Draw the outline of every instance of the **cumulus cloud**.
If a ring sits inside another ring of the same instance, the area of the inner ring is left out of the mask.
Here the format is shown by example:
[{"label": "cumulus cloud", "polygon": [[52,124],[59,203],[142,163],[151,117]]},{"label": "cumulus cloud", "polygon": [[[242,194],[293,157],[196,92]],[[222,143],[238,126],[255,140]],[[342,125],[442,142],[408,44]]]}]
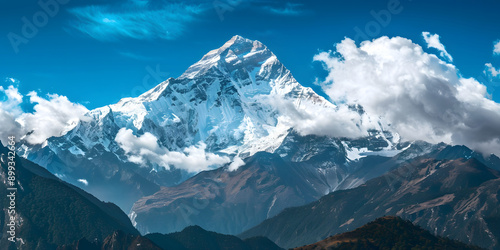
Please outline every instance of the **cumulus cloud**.
[{"label": "cumulus cloud", "polygon": [[[486,68],[484,72],[485,75],[493,77],[496,77],[500,75],[500,69],[497,70],[491,63],[486,63],[485,66]],[[500,55],[500,40],[496,42],[495,41],[493,52],[494,55]]]},{"label": "cumulus cloud", "polygon": [[84,119],[84,115],[88,110],[84,106],[70,102],[65,96],[60,96],[56,94],[51,94],[45,98],[41,97],[35,92],[30,92],[28,95],[30,103],[34,104],[33,112],[29,113],[23,112],[21,106],[24,96],[20,94],[17,88],[11,85],[8,88],[0,87],[0,93],[3,93],[5,97],[0,103],[0,124],[2,124],[0,131],[1,141],[5,144],[7,136],[15,136],[20,139],[23,138],[30,144],[42,144],[48,137],[60,136],[71,129],[82,119]]},{"label": "cumulus cloud", "polygon": [[445,47],[440,41],[440,36],[437,34],[431,34],[428,32],[423,32],[422,35],[423,36],[428,48],[434,48],[440,51],[440,55],[445,58],[449,61],[452,62],[453,60],[452,56],[446,51]]},{"label": "cumulus cloud", "polygon": [[87,118],[83,115],[89,111],[82,105],[70,102],[67,97],[54,94],[49,94],[47,99],[38,96],[37,92],[31,92],[27,95],[30,97],[30,102],[35,104],[33,113],[25,113],[20,117],[19,121],[27,130],[30,134],[25,139],[31,144],[39,144],[44,142],[47,138],[55,136],[61,136],[76,126],[79,121]]},{"label": "cumulus cloud", "polygon": [[490,75],[494,77],[498,77],[496,76],[500,75],[500,69],[497,70],[491,63],[486,63],[485,65],[486,67],[485,74]]},{"label": "cumulus cloud", "polygon": [[118,133],[115,140],[126,153],[129,161],[143,165],[148,163],[153,163],[168,169],[172,167],[184,170],[191,173],[195,173],[219,167],[230,162],[228,157],[206,152],[206,145],[202,142],[186,148],[181,152],[170,151],[158,144],[158,140],[152,133],[146,133],[140,136],[135,136],[132,130],[123,128],[121,128]]},{"label": "cumulus cloud", "polygon": [[423,52],[422,47],[405,38],[397,37],[392,38],[383,37],[370,41],[365,41],[358,47],[353,40],[347,38],[337,45],[335,52],[322,52],[313,58],[323,63],[328,75],[323,83],[323,89],[335,103],[343,103],[360,104],[368,114],[384,117],[405,140],[424,140],[432,142],[444,142],[454,144],[464,144],[485,153],[493,153],[500,154],[500,105],[489,99],[486,87],[475,79],[460,76],[455,66],[440,60],[437,56]]},{"label": "cumulus cloud", "polygon": [[146,39],[165,39],[169,40],[177,38],[185,32],[186,25],[195,20],[195,17],[207,8],[206,4],[190,3],[193,1],[147,1],[129,0],[123,2],[104,5],[94,5],[70,9],[69,11],[76,19],[71,22],[71,27],[98,40],[105,41],[112,41],[121,38]]},{"label": "cumulus cloud", "polygon": [[500,40],[498,41],[494,44],[494,48],[493,52],[495,55],[499,55],[500,53]]},{"label": "cumulus cloud", "polygon": [[[0,86],[0,92],[3,92],[5,95],[4,101],[0,102],[0,109],[5,111],[6,110],[10,111],[14,115],[19,115],[23,112],[22,111],[19,105],[23,102],[23,97],[19,92],[17,88],[16,88],[12,85],[5,89],[3,86]],[[9,78],[9,81],[15,82],[15,79]]]},{"label": "cumulus cloud", "polygon": [[16,117],[19,117],[22,113],[20,106],[23,96],[19,93],[18,89],[11,85],[7,89],[0,85],[0,93],[3,93],[5,96],[0,103],[0,125],[1,123],[0,132],[0,141],[5,145],[8,143],[7,138],[10,136],[16,136],[18,139],[22,133],[22,126],[16,121]]},{"label": "cumulus cloud", "polygon": [[293,127],[295,131],[302,135],[310,135],[312,134],[321,136],[344,137],[356,138],[368,135],[367,130],[377,127],[371,118],[354,107],[343,104],[336,106],[335,105],[323,107],[319,107],[303,101],[298,107],[292,100],[271,96],[267,97],[261,97],[260,101],[268,104],[272,107],[278,110],[281,115],[280,121],[288,126]]}]

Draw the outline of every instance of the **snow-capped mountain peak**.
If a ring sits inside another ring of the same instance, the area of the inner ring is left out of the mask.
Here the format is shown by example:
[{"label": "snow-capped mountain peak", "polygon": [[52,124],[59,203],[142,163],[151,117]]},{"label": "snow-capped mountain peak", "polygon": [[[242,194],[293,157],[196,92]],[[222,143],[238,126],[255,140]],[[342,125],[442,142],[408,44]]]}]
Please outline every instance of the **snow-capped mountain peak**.
[{"label": "snow-capped mountain peak", "polygon": [[[121,176],[120,167],[124,164],[147,179],[154,179],[155,184],[171,185],[185,179],[188,173],[193,174],[192,165],[206,164],[203,170],[220,166],[232,157],[244,158],[261,151],[275,152],[295,127],[288,114],[311,110],[320,115],[337,107],[333,104],[297,82],[291,73],[265,45],[239,36],[235,36],[220,48],[212,50],[185,71],[180,77],[168,79],[138,97],[125,98],[116,103],[90,111],[86,115],[88,119],[83,120],[63,136],[50,138],[44,146],[29,148],[29,144],[21,154],[35,162],[73,180],[84,179],[90,180],[88,188],[92,188],[94,181],[98,179],[104,183],[113,178],[124,181],[123,185],[129,185],[130,176]],[[84,166],[76,168],[74,159]],[[163,168],[169,171],[156,171]],[[307,111],[305,116],[312,116]]]},{"label": "snow-capped mountain peak", "polygon": [[270,50],[259,41],[253,41],[236,35],[227,42],[221,47],[208,52],[202,59],[187,69],[185,73],[178,78],[181,79],[193,79],[213,68],[218,68],[216,69],[223,73],[229,73],[237,67],[240,68],[244,68],[248,69],[257,67],[264,62],[271,58],[277,59]]},{"label": "snow-capped mountain peak", "polygon": [[89,121],[84,121],[64,137],[73,148],[74,141],[79,140],[77,151],[88,151],[100,143],[106,150],[118,154],[119,147],[111,136],[115,136],[120,127],[130,129],[138,136],[147,132],[158,138],[159,146],[174,151],[181,151],[185,148],[201,142],[206,143],[208,151],[235,154],[251,155],[259,151],[272,151],[277,148],[290,129],[290,125],[282,124],[280,111],[267,100],[287,100],[298,108],[302,106],[335,107],[331,103],[315,93],[312,89],[303,87],[294,79],[292,75],[270,50],[260,42],[247,39],[240,36],[234,36],[221,47],[211,51],[190,67],[178,79],[170,78],[136,98],[124,98],[117,103],[93,110],[88,113]]}]

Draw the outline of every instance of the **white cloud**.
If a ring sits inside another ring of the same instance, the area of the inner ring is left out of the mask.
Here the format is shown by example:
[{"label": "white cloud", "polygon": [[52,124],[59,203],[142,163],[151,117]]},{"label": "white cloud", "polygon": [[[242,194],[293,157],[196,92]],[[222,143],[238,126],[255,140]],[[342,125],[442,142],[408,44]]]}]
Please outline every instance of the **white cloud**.
[{"label": "white cloud", "polygon": [[[485,64],[486,68],[484,72],[486,76],[487,75],[492,77],[496,77],[500,75],[500,69],[497,70],[491,63],[487,63]],[[495,41],[493,52],[494,55],[499,55],[500,53],[500,40],[496,42]]]},{"label": "white cloud", "polygon": [[87,118],[83,115],[89,111],[83,105],[72,103],[64,96],[60,96],[56,94],[49,94],[47,99],[38,96],[36,92],[31,92],[27,95],[30,97],[30,102],[36,104],[33,108],[35,112],[31,113],[24,113],[19,120],[27,130],[27,132],[33,132],[27,136],[26,139],[30,144],[41,144],[48,138],[55,136],[61,136],[76,126],[80,120]]},{"label": "white cloud", "polygon": [[244,165],[245,163],[240,157],[236,156],[237,157],[234,157],[232,162],[231,163],[228,167],[228,171],[235,171],[240,167]]},{"label": "white cloud", "polygon": [[278,97],[270,96],[268,97],[262,97],[260,101],[268,104],[279,111],[282,115],[279,120],[288,126],[293,127],[300,135],[308,135],[312,134],[322,136],[358,138],[357,137],[367,136],[367,130],[375,127],[369,116],[363,115],[343,104],[337,106],[319,107],[316,105],[307,106],[311,103],[306,102],[302,102],[298,109],[292,100],[284,99]]},{"label": "white cloud", "polygon": [[[19,92],[17,88],[16,88],[12,85],[11,85],[6,89],[2,86],[0,86],[0,92],[4,93],[6,98],[1,102],[0,103],[0,109],[4,110],[5,111],[9,111],[14,115],[20,115],[22,112],[20,105],[23,101],[23,97]],[[9,78],[9,81],[14,82],[15,82],[15,79]]]},{"label": "white cloud", "polygon": [[[4,98],[0,103],[0,141],[5,145],[8,143],[7,138],[10,136],[15,136],[18,138],[23,135],[23,130],[21,125],[16,121],[16,117],[18,117],[23,113],[20,107],[22,100],[23,96],[19,93],[18,89],[11,85],[6,89],[2,86],[0,86],[0,93],[2,93],[6,96]],[[8,80],[13,83],[16,80],[12,81],[10,77]]]},{"label": "white cloud", "polygon": [[157,1],[154,3],[146,1],[131,0],[118,3],[103,5],[94,5],[83,7],[73,8],[68,11],[77,18],[70,25],[81,32],[101,41],[112,41],[120,38],[147,39],[155,39],[157,38],[170,40],[178,37],[184,33],[187,24],[195,20],[197,15],[206,10],[206,4],[191,3],[184,1],[175,1],[165,2]]},{"label": "white cloud", "polygon": [[19,139],[24,136],[26,141],[31,144],[41,144],[48,138],[54,136],[60,136],[75,126],[80,120],[84,118],[84,114],[89,111],[84,106],[70,102],[65,96],[60,96],[55,94],[49,95],[47,99],[38,96],[36,92],[31,92],[27,95],[31,103],[35,104],[33,108],[34,112],[30,113],[26,113],[20,108],[23,101],[23,96],[19,93],[18,89],[11,85],[6,89],[0,86],[0,93],[4,93],[6,98],[0,102],[0,123],[2,126],[0,129],[0,140],[5,143],[7,136],[15,136]]},{"label": "white cloud", "polygon": [[496,77],[499,75],[500,75],[500,69],[497,70],[491,63],[487,63],[485,64],[486,68],[485,74],[491,74],[491,76]]},{"label": "white cloud", "polygon": [[77,181],[81,183],[86,186],[88,186],[88,181],[85,179],[78,179]]},{"label": "white cloud", "polygon": [[323,84],[323,89],[335,103],[361,104],[368,114],[375,116],[382,116],[405,140],[424,140],[432,142],[445,142],[455,144],[464,144],[485,153],[500,153],[500,105],[489,99],[486,87],[473,78],[464,78],[459,75],[454,65],[446,63],[434,55],[425,53],[421,47],[408,39],[398,37],[392,38],[382,37],[371,41],[364,41],[358,48],[353,40],[347,38],[336,46],[336,53],[324,52],[315,56],[315,60],[322,62],[329,73]]},{"label": "white cloud", "polygon": [[11,84],[15,84],[19,83],[18,80],[17,80],[13,78],[6,78],[6,81],[10,81]]},{"label": "white cloud", "polygon": [[440,51],[440,55],[445,58],[449,61],[452,62],[453,60],[452,56],[446,51],[445,47],[440,41],[440,36],[437,34],[432,34],[432,35],[428,32],[423,32],[422,35],[423,36],[428,48],[434,48]]},{"label": "white cloud", "polygon": [[123,128],[118,133],[115,140],[125,152],[127,154],[129,161],[143,165],[149,162],[169,169],[173,167],[184,170],[191,173],[195,173],[219,167],[230,162],[228,157],[206,152],[206,144],[201,142],[197,144],[186,148],[181,152],[170,151],[158,144],[157,139],[153,134],[149,133],[139,136],[135,136],[132,130]]}]

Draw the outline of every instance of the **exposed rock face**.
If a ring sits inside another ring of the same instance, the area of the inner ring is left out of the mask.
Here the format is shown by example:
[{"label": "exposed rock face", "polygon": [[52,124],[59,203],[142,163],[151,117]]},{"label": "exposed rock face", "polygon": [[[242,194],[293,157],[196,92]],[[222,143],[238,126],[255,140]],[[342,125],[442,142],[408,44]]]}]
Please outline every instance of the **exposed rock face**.
[{"label": "exposed rock face", "polygon": [[356,161],[350,160],[345,152],[352,149],[347,144],[362,144],[375,150],[387,146],[382,139],[375,137],[355,140],[341,139],[313,136],[300,136],[292,132],[284,140],[281,146],[273,153],[260,152],[245,160],[245,164],[235,171],[229,171],[227,167],[200,173],[177,186],[163,188],[153,195],[144,197],[135,203],[130,216],[136,226],[142,233],[155,232],[168,233],[178,231],[189,225],[199,225],[207,229],[223,233],[238,234],[277,214],[286,208],[303,205],[316,200],[324,195],[336,190],[352,188],[362,184],[369,179],[382,175],[407,159],[408,155],[416,156],[447,147],[444,145],[434,145],[419,143],[398,152],[402,153],[392,157],[376,155],[384,151],[371,151],[372,155],[363,157]]},{"label": "exposed rock face", "polygon": [[[198,225],[217,232],[232,234],[241,232],[276,214],[285,208],[304,204],[318,199],[322,194],[316,191],[303,175],[311,175],[309,179],[313,181],[314,172],[308,172],[314,169],[304,169],[299,166],[288,163],[275,154],[261,152],[247,159],[247,163],[236,171],[230,172],[223,168],[198,174],[177,187],[163,188],[158,192],[151,196],[144,197],[134,205],[132,218],[142,232],[177,232],[189,225]],[[325,187],[325,182],[316,176],[315,182]]]},{"label": "exposed rock face", "polygon": [[[445,144],[431,144],[423,142],[404,143],[396,145],[397,156],[389,157],[388,151],[376,151],[387,146],[387,142],[377,136],[353,140],[311,136],[300,136],[292,131],[283,141],[281,146],[273,154],[261,152],[245,160],[245,164],[236,171],[229,171],[225,168],[200,173],[177,186],[164,188],[152,195],[144,197],[135,203],[130,216],[138,229],[143,233],[154,232],[168,233],[178,231],[189,225],[200,225],[207,229],[223,233],[238,234],[281,212],[285,208],[307,204],[333,191],[354,188],[373,178],[381,176],[404,162],[425,154],[426,158],[447,159],[467,158],[474,155],[483,163],[493,167],[492,160],[495,156],[484,159],[481,155],[461,146],[449,146]],[[348,151],[356,147],[372,149],[367,154],[354,161],[348,158]]]}]

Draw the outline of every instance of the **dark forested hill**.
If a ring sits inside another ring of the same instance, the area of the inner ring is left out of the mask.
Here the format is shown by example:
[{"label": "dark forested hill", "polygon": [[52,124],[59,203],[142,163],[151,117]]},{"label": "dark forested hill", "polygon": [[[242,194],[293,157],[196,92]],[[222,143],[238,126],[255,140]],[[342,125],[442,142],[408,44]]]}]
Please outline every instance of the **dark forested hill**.
[{"label": "dark forested hill", "polygon": [[[138,234],[138,231],[134,228],[126,214],[113,204],[100,201],[91,195],[76,187],[60,180],[45,169],[20,157],[15,157],[15,175],[17,179],[14,187],[17,187],[15,211],[16,233],[16,244],[18,249],[53,249],[60,245],[71,243],[82,238],[102,240],[117,230],[121,230],[127,233]],[[0,145],[0,161],[1,165],[0,172],[0,201],[3,208],[9,207],[7,184],[8,149]],[[0,249],[14,249],[15,245],[7,239],[7,226],[9,219],[6,209],[4,213],[0,214],[0,223],[2,227],[0,243]]]},{"label": "dark forested hill", "polygon": [[386,216],[369,223],[353,231],[332,236],[316,243],[301,247],[295,248],[295,250],[345,249],[354,250],[404,249],[437,249],[460,250],[466,250],[481,249],[478,247],[470,246],[463,243],[445,238],[434,236],[430,232],[412,224],[410,221],[404,220],[398,217]]}]

